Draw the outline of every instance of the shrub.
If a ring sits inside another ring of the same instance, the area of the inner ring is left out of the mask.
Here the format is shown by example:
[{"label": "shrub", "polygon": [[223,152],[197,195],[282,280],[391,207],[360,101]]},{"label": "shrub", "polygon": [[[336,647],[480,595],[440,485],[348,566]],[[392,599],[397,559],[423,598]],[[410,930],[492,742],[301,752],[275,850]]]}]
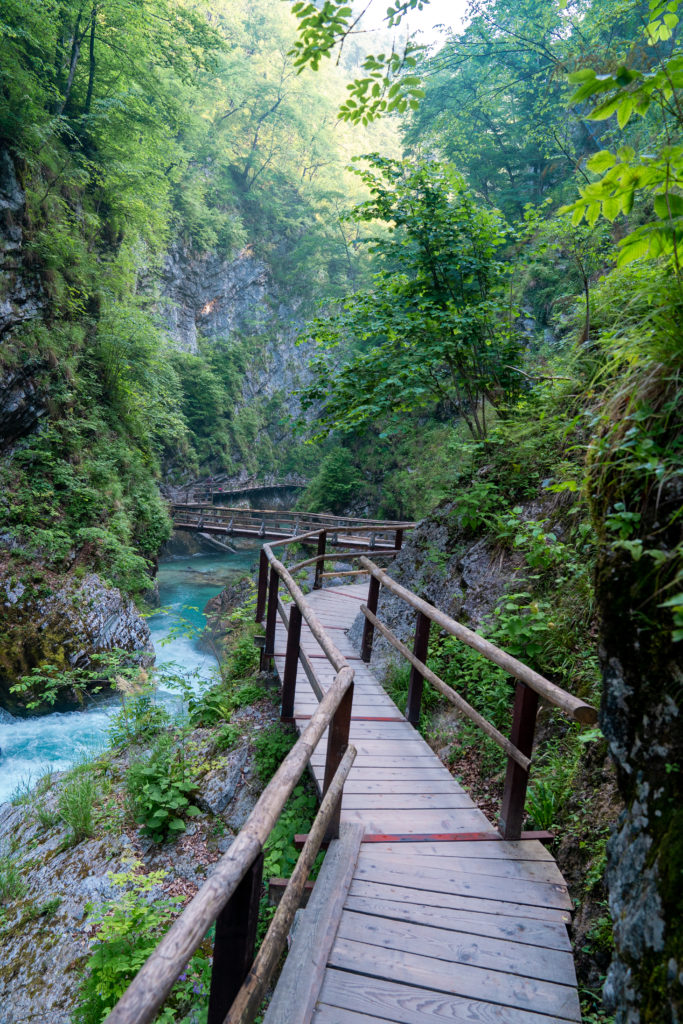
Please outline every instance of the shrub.
[{"label": "shrub", "polygon": [[295,730],[276,724],[260,732],[254,740],[255,760],[258,773],[261,780],[265,783],[273,776],[286,756],[295,744],[297,738]]},{"label": "shrub", "polygon": [[[128,871],[109,875],[110,880],[122,891],[119,898],[105,903],[93,918],[97,928],[94,948],[87,964],[87,970],[81,982],[78,1005],[73,1016],[74,1024],[101,1024],[142,965],[155,948],[177,912],[179,898],[155,899],[153,890],[163,882],[166,872],[158,871],[140,874],[141,862],[133,861]],[[201,949],[192,958],[171,991],[157,1024],[167,1024],[182,1019],[192,1010],[200,1010],[197,1020],[202,1020],[201,1005],[202,997],[208,998],[210,975],[210,962],[205,952]]]},{"label": "shrub", "polygon": [[76,844],[92,836],[94,832],[93,815],[93,809],[97,791],[94,779],[89,773],[78,772],[66,784],[62,789],[59,796],[58,808],[60,817],[72,831],[68,841],[72,844]]},{"label": "shrub", "polygon": [[154,702],[154,698],[152,692],[144,692],[133,696],[124,697],[120,711],[112,717],[109,727],[109,737],[113,746],[122,747],[132,743],[151,738],[169,726],[170,719],[166,710]]},{"label": "shrub", "polygon": [[146,834],[157,843],[184,832],[186,825],[181,815],[195,816],[200,813],[199,809],[190,803],[190,797],[196,789],[196,770],[184,759],[182,749],[174,746],[172,736],[162,735],[148,758],[131,764],[126,779],[129,800],[134,818]]},{"label": "shrub", "polygon": [[18,899],[26,893],[27,886],[22,878],[21,873],[15,859],[11,853],[0,855],[0,902],[4,903],[14,899]]}]

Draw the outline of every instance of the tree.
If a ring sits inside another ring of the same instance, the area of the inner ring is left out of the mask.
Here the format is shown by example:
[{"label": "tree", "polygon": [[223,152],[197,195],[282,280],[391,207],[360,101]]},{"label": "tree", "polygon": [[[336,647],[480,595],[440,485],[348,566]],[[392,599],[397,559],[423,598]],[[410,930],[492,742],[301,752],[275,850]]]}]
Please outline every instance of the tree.
[{"label": "tree", "polygon": [[[372,197],[353,211],[353,220],[383,223],[388,230],[372,240],[371,248],[380,265],[372,290],[347,296],[331,316],[316,320],[308,329],[320,351],[312,364],[315,380],[303,393],[304,408],[323,402],[318,415],[324,433],[334,428],[351,429],[441,403],[462,415],[475,438],[487,433],[487,405],[502,406],[518,389],[518,378],[511,366],[519,350],[503,291],[505,269],[498,253],[506,237],[500,214],[479,209],[460,175],[449,165],[392,160],[373,155],[368,169],[359,172]],[[342,341],[351,354],[335,367],[332,355]]]}]

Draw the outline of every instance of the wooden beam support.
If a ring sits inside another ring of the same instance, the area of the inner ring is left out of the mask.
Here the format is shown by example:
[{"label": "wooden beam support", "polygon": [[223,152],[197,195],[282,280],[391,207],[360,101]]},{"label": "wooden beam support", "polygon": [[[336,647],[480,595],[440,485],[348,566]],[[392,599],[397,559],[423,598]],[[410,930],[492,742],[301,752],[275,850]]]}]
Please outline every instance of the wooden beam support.
[{"label": "wooden beam support", "polygon": [[267,607],[266,632],[266,640],[262,655],[261,671],[270,671],[275,650],[275,640],[277,613],[279,581],[279,577],[275,568],[271,567],[270,574]]},{"label": "wooden beam support", "polygon": [[[506,774],[499,827],[500,832],[504,839],[515,840],[520,838],[524,815],[524,810],[529,772],[509,757]],[[511,736],[511,741],[517,749],[530,758],[532,752],[538,701],[538,694],[519,680],[516,687]]]},{"label": "wooden beam support", "polygon": [[[371,620],[366,615],[364,626],[361,648],[361,657],[363,661],[369,662],[371,658],[372,647],[374,635],[374,626]],[[377,611],[380,586],[379,580],[371,576],[368,593],[367,606],[368,610],[375,616]]]},{"label": "wooden beam support", "polygon": [[240,990],[253,962],[262,883],[263,853],[259,853],[225,907],[217,917],[207,1024],[222,1024],[237,994]]},{"label": "wooden beam support", "polygon": [[301,611],[294,602],[290,611],[287,636],[287,642],[283,675],[282,690],[281,719],[286,720],[291,720],[294,712],[296,682],[300,650],[300,641],[302,621]]},{"label": "wooden beam support", "polygon": [[323,560],[326,552],[326,546],[327,534],[326,530],[321,530],[318,537],[317,552],[316,558],[320,561],[316,561],[314,582],[313,587],[314,590],[322,588],[322,573],[324,566]]},{"label": "wooden beam support", "polygon": [[[424,678],[414,663],[411,670],[406,710],[406,718],[415,727],[419,726]],[[418,612],[413,650],[414,657],[420,662],[426,663],[427,659],[431,620],[421,612]]]}]

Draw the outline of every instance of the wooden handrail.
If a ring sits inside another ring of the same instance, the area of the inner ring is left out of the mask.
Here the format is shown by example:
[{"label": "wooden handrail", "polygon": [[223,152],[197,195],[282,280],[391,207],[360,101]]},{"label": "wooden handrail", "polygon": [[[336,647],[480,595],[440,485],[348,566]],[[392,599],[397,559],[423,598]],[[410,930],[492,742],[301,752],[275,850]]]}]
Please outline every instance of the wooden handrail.
[{"label": "wooden handrail", "polygon": [[443,695],[447,697],[466,717],[472,721],[510,757],[527,772],[532,760],[523,754],[504,736],[455,691],[413,654],[406,645],[362,603],[360,610],[389,642],[397,650]]},{"label": "wooden handrail", "polygon": [[[346,558],[353,559],[359,558],[363,552],[353,551],[346,551],[336,552],[329,554],[315,555],[290,567],[290,572],[296,572],[308,566],[319,562],[336,561]],[[396,555],[400,549],[382,549],[373,551],[374,555],[383,557]],[[355,573],[363,572],[367,573],[369,571],[365,569],[363,570],[355,570]],[[343,573],[333,575],[344,575]]]},{"label": "wooden handrail", "polygon": [[212,874],[172,926],[143,966],[106,1019],[106,1024],[148,1024],[160,1009],[180,972],[203,941],[207,931],[223,909],[258,856],[317,745],[353,683],[353,670],[344,662],[339,668],[334,683],[326,693],[299,739],[264,790],[244,826],[225,855],[218,861]]},{"label": "wooden handrail", "polygon": [[393,580],[387,573],[364,556],[358,560],[381,584],[416,610],[426,616],[446,632],[453,635],[535,691],[540,696],[582,724],[594,724],[597,720],[597,712],[595,708],[564,690],[476,633],[456,621]]},{"label": "wooden handrail", "polygon": [[323,627],[312,608],[306,602],[302,591],[285,566],[274,555],[269,544],[265,544],[263,548],[269,563],[286,585],[293,599],[299,608],[313,635],[330,662],[337,672],[349,666],[346,659],[327,635]]},{"label": "wooden handrail", "polygon": [[399,520],[380,520],[366,519],[322,513],[295,512],[273,509],[251,509],[202,503],[171,502],[171,508],[181,511],[209,512],[218,516],[231,516],[253,519],[266,516],[275,517],[283,521],[294,520],[311,521],[332,527],[340,530],[345,529],[352,530],[357,527],[361,529],[392,532],[398,529],[413,529],[416,522]]}]

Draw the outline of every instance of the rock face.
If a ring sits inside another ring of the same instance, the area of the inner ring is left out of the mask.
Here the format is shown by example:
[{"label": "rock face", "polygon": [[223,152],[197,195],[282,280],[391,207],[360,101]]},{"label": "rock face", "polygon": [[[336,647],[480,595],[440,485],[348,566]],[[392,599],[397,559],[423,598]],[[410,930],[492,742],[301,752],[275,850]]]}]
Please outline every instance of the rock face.
[{"label": "rock face", "polygon": [[258,332],[270,317],[269,300],[269,276],[267,266],[247,248],[230,260],[222,259],[210,253],[198,256],[187,249],[176,247],[168,254],[162,276],[162,290],[169,301],[163,315],[178,347],[185,351],[197,352],[197,335],[199,330],[207,337],[218,336],[229,337],[237,331]]},{"label": "rock face", "polygon": [[184,351],[197,352],[198,332],[208,339],[227,339],[237,335],[260,336],[268,340],[247,374],[243,383],[243,401],[247,404],[257,398],[269,397],[280,391],[290,396],[308,372],[306,352],[295,344],[303,321],[294,303],[279,293],[267,266],[248,246],[232,258],[226,259],[214,253],[198,255],[187,249],[176,247],[168,255],[162,275],[161,290],[166,301],[160,312],[177,346]]},{"label": "rock face", "polygon": [[[642,612],[650,598],[653,607],[661,601],[657,577],[623,552],[605,553],[599,566],[597,592],[602,615],[602,655],[604,686],[600,722],[615,763],[619,788],[626,805],[608,847],[607,875],[615,942],[615,956],[605,987],[606,1002],[615,1010],[618,1024],[673,1024],[683,1018],[683,788],[681,774],[683,763],[683,672],[679,645],[671,642],[671,633],[651,626],[657,619]],[[661,512],[654,521],[661,541]],[[678,531],[672,523],[671,540]]]},{"label": "rock face", "polygon": [[45,368],[33,361],[19,368],[8,369],[0,373],[0,449],[10,445],[19,438],[33,431],[47,411],[45,393],[37,382],[36,375]]},{"label": "rock face", "polygon": [[8,627],[8,640],[0,657],[0,665],[6,677],[11,680],[28,672],[36,665],[46,662],[65,668],[87,668],[94,653],[114,649],[121,649],[135,654],[147,663],[154,657],[149,628],[131,600],[123,596],[118,589],[106,586],[98,575],[91,573],[78,580],[71,576],[55,580],[53,590],[47,581],[37,588],[8,574],[0,582],[0,601]]},{"label": "rock face", "polygon": [[[519,563],[517,558],[508,552],[495,554],[485,539],[468,542],[462,539],[452,515],[454,505],[446,503],[408,534],[401,551],[386,568],[394,579],[454,618],[475,628],[491,613]],[[398,637],[411,646],[415,628],[415,611],[403,601],[386,590],[381,590],[377,615]],[[397,654],[384,638],[375,633],[371,664],[381,672],[386,664],[396,659]],[[352,643],[359,647],[365,618],[359,613],[349,633]]]},{"label": "rock face", "polygon": [[[23,220],[25,211],[25,195],[18,182],[13,162],[6,150],[0,149],[0,339],[12,329],[38,316],[43,311],[39,286],[22,265]],[[36,428],[39,419],[47,412],[45,396],[37,381],[37,376],[47,368],[34,360],[22,365],[0,370],[0,449]]]},{"label": "rock face", "polygon": [[42,308],[39,286],[31,280],[22,268],[21,255],[23,236],[22,225],[25,209],[25,195],[19,184],[12,159],[6,150],[0,149],[0,337],[11,328],[38,315]]}]

